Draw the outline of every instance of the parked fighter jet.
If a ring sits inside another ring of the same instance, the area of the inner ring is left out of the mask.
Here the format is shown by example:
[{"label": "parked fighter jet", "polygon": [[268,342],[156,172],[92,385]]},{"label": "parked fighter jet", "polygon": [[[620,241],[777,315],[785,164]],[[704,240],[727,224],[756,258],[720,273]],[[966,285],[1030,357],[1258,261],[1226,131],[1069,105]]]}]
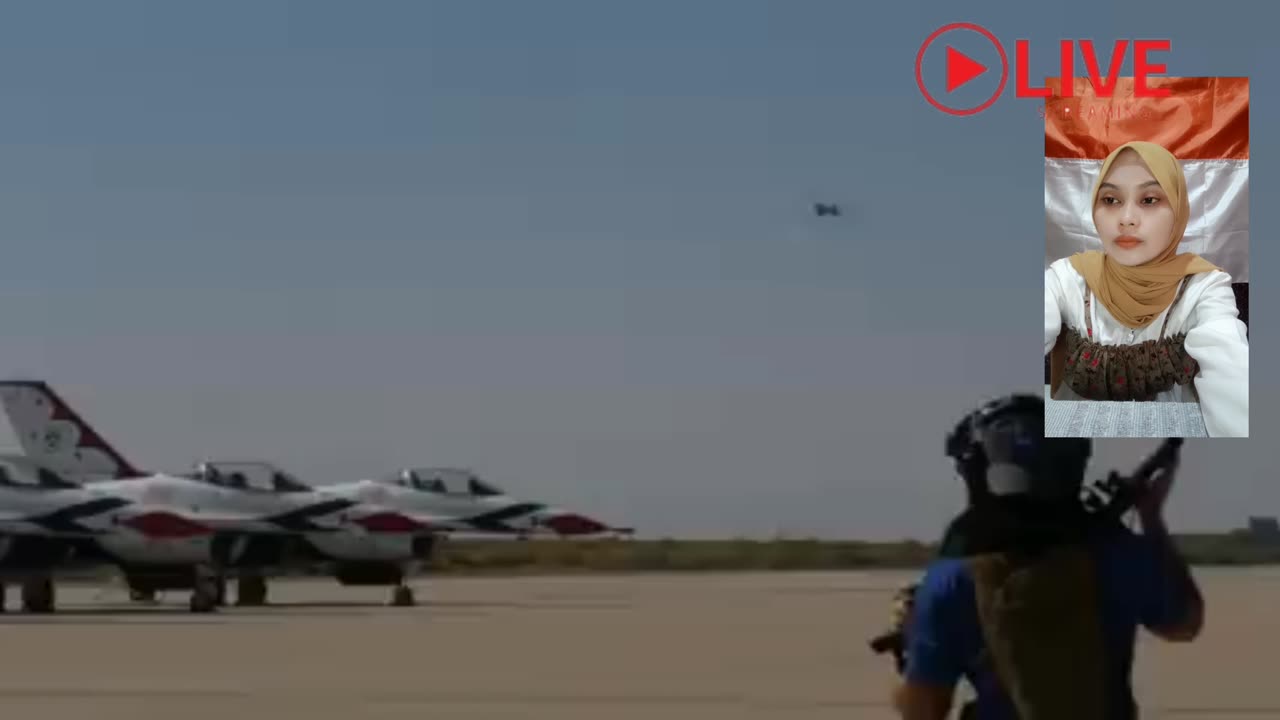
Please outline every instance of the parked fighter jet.
[{"label": "parked fighter jet", "polygon": [[[191,477],[252,492],[317,493],[353,507],[387,509],[360,521],[367,528],[376,523],[384,532],[379,535],[329,532],[298,516],[271,518],[299,534],[293,538],[260,535],[242,539],[234,557],[218,556],[224,567],[237,568],[240,597],[252,597],[252,605],[266,601],[267,575],[279,568],[304,565],[322,568],[344,585],[392,585],[392,604],[414,604],[413,591],[404,583],[410,574],[429,565],[435,548],[444,535],[459,534],[527,538],[533,536],[565,537],[630,532],[628,528],[612,528],[586,516],[543,504],[518,500],[466,470],[450,468],[406,469],[387,477],[323,486],[308,486],[269,462],[220,460],[202,462]],[[135,591],[135,599],[146,599],[152,593]]]},{"label": "parked fighter jet", "polygon": [[[239,582],[239,602],[256,605],[266,600],[266,575],[283,566],[321,563],[345,585],[392,585],[392,604],[414,604],[413,592],[404,582],[414,567],[429,559],[439,536],[450,531],[510,535],[590,535],[618,531],[582,515],[536,503],[520,502],[465,471],[445,468],[408,469],[388,478],[313,488],[266,462],[204,462],[192,473],[180,476],[145,476],[97,434],[45,383],[38,381],[0,381],[0,402],[25,449],[50,465],[79,478],[93,478],[126,497],[149,501],[178,500],[181,508],[202,507],[199,519],[216,529],[206,560],[224,577],[234,574]],[[148,599],[158,590],[188,587],[190,572],[185,564],[140,567],[137,562],[122,566],[135,599]],[[225,594],[220,578],[217,596]]]},{"label": "parked fighter jet", "polygon": [[[203,542],[181,546],[139,542],[127,536],[110,534],[94,539],[93,544],[109,560],[121,568],[135,598],[144,599],[162,589],[192,589],[192,611],[208,611],[225,596],[225,578],[234,576],[249,580],[240,585],[240,601],[245,604],[259,604],[265,597],[264,571],[306,558],[311,550],[327,550],[338,566],[337,577],[348,584],[394,584],[393,603],[413,604],[412,591],[402,583],[403,573],[392,576],[384,568],[416,559],[424,551],[421,542],[437,529],[398,512],[311,489],[278,473],[269,489],[248,486],[243,473],[220,473],[208,465],[188,474],[141,473],[86,423],[45,383],[37,381],[0,381],[0,403],[25,452],[53,472],[78,481],[90,482],[93,488],[144,506],[191,518],[213,531]],[[379,570],[373,583],[367,579],[369,563]]]},{"label": "parked fighter jet", "polygon": [[[54,509],[38,515],[29,510],[35,496],[0,492],[0,531],[31,545],[34,537],[50,536],[41,546],[58,548],[63,554],[44,563],[27,562],[23,565],[24,597],[46,598],[23,603],[52,611],[52,572],[59,561],[112,563],[122,571],[136,599],[143,599],[161,589],[192,589],[191,610],[203,612],[222,602],[228,575],[249,579],[240,586],[241,602],[255,605],[265,598],[265,585],[256,582],[263,570],[314,558],[312,546],[299,542],[300,532],[331,553],[326,559],[401,560],[414,551],[413,540],[430,529],[403,514],[302,488],[286,493],[257,494],[250,488],[225,487],[196,473],[186,476],[157,474],[131,479],[98,481],[82,488],[23,458],[46,489],[37,505]],[[111,526],[90,531],[74,521],[74,513],[104,513],[122,508],[130,512],[111,514]],[[17,476],[18,460],[11,459],[6,477]]]},{"label": "parked fighter jet", "polygon": [[548,535],[560,537],[596,535],[623,532],[628,529],[614,528],[587,516],[542,503],[518,500],[468,469],[444,467],[405,468],[383,477],[327,486],[326,490],[355,500],[393,507],[425,522],[442,516],[456,518],[450,529],[455,532],[508,535],[522,537]]},{"label": "parked fighter jet", "polygon": [[329,506],[328,517],[338,511],[337,521],[352,520],[367,532],[343,532],[341,527],[316,522],[316,518],[296,511],[272,516],[269,520],[292,535],[260,535],[241,539],[229,562],[238,564],[241,603],[245,594],[256,596],[254,604],[266,601],[266,575],[285,567],[317,566],[327,570],[343,585],[392,585],[392,604],[413,605],[413,591],[404,583],[408,575],[430,559],[439,534],[471,529],[465,520],[428,508],[408,512],[395,505],[330,492],[328,487],[311,487],[269,462],[220,460],[200,462],[191,477],[250,493],[304,496],[320,499],[315,507]]},{"label": "parked fighter jet", "polygon": [[25,456],[0,456],[0,613],[5,608],[5,583],[17,581],[22,584],[22,607],[29,612],[50,612],[55,605],[55,588],[51,577],[61,570],[109,561],[105,548],[121,549],[127,556],[131,547],[148,547],[163,554],[187,554],[207,541],[213,529],[180,513],[134,501],[101,487],[82,487],[37,464]]},{"label": "parked fighter jet", "polygon": [[[205,553],[190,559],[213,567],[219,578],[219,599],[225,595],[225,578],[238,579],[238,603],[245,605],[263,604],[267,594],[265,576],[287,567],[324,563],[343,581],[366,565],[401,567],[426,556],[431,533],[444,528],[446,518],[439,519],[440,527],[429,525],[426,516],[414,520],[403,513],[318,491],[277,470],[269,474],[265,483],[252,479],[251,462],[230,467],[202,462],[193,472],[181,475],[94,482],[93,487],[107,487],[120,496],[156,503],[161,492],[165,501],[179,506],[216,531]],[[185,587],[185,563],[157,568],[134,562],[124,572],[134,598],[144,601],[160,590]],[[371,583],[347,582],[343,584],[392,584],[394,604],[413,604],[412,590],[403,584],[403,572],[398,578]]]}]

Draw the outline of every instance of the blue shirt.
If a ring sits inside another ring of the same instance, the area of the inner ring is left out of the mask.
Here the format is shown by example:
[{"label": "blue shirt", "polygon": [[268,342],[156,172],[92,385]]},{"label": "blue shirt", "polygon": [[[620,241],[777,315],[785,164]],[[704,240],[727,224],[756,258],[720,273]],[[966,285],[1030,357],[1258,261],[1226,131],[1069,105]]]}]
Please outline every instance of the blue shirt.
[{"label": "blue shirt", "polygon": [[[953,687],[963,676],[977,692],[978,716],[981,720],[1016,720],[1015,709],[989,670],[972,668],[972,660],[980,655],[985,647],[978,617],[973,582],[964,558],[941,558],[930,564],[915,596],[915,606],[908,632],[906,679],[915,683]],[[1126,530],[1092,545],[1099,575],[1101,614],[1112,673],[1107,682],[1109,705],[1120,718],[1125,716],[1122,709],[1133,703],[1130,678],[1138,625],[1150,628],[1168,626],[1180,620],[1190,598],[1186,589],[1176,585],[1155,542]]]}]

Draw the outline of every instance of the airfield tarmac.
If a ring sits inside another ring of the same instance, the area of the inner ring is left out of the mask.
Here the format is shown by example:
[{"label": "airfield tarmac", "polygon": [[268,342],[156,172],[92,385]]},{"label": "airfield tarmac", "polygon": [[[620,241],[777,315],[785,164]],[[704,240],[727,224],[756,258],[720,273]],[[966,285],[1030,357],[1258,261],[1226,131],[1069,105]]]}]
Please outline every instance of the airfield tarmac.
[{"label": "airfield tarmac", "polygon": [[[499,578],[418,578],[419,607],[387,608],[384,588],[344,588],[325,580],[273,581],[270,608],[227,608],[215,615],[190,615],[182,593],[169,594],[157,605],[131,605],[121,587],[62,585],[56,616],[26,616],[13,612],[0,617],[3,636],[0,704],[8,718],[39,719],[238,718],[553,718],[557,720],[659,718],[855,718],[874,720],[893,718],[885,699],[892,673],[889,661],[871,654],[864,641],[886,623],[890,591],[913,575],[899,572],[844,572]],[[1205,633],[1196,644],[1178,646],[1143,640],[1135,683],[1145,718],[1205,719],[1280,718],[1280,686],[1272,663],[1280,640],[1280,569],[1199,569],[1210,610]]]}]

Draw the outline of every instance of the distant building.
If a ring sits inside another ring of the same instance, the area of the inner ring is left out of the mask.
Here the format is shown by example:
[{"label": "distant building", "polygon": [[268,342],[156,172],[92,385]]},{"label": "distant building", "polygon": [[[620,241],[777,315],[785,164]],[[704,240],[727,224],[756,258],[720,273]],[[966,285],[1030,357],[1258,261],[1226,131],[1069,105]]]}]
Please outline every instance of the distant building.
[{"label": "distant building", "polygon": [[1280,523],[1275,516],[1265,517],[1254,516],[1249,518],[1248,523],[1248,530],[1251,536],[1256,539],[1272,543],[1280,543]]}]

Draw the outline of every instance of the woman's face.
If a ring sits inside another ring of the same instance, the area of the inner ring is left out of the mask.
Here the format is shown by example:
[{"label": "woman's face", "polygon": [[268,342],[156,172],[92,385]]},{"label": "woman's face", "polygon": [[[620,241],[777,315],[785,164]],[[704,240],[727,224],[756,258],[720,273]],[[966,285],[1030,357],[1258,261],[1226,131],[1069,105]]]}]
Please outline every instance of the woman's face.
[{"label": "woman's face", "polygon": [[1095,223],[1105,251],[1114,261],[1126,266],[1137,266],[1149,262],[1163,253],[1172,240],[1175,212],[1166,194],[1135,150],[1125,150],[1116,157],[1100,185],[1096,204],[1093,210]]}]

